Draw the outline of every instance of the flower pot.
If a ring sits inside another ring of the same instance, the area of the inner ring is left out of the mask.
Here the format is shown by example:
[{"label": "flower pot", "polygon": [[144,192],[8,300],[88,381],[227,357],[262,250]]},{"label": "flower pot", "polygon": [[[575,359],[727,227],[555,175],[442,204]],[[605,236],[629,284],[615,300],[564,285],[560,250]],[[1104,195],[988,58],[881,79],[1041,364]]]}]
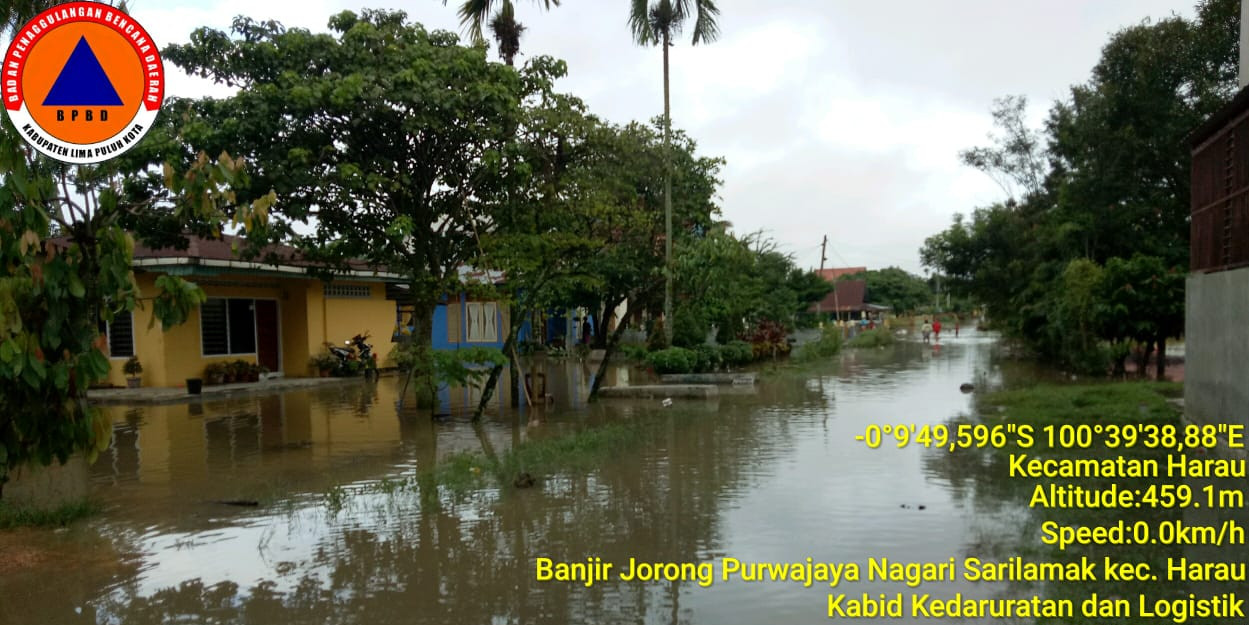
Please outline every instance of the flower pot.
[{"label": "flower pot", "polygon": [[141,378],[135,377],[127,378],[127,388],[140,388]]},{"label": "flower pot", "polygon": [[186,385],[187,393],[191,395],[199,395],[202,391],[203,380],[200,378],[188,378],[186,381]]}]

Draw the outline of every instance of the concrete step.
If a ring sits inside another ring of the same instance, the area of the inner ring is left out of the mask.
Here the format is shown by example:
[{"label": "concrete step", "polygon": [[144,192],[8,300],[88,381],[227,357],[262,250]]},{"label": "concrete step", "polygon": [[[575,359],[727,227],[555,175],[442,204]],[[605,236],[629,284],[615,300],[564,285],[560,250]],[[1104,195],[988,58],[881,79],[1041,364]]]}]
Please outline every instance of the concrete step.
[{"label": "concrete step", "polygon": [[707,384],[740,385],[752,385],[757,383],[757,374],[753,373],[693,373],[691,374],[665,374],[660,376],[662,381],[666,384]]},{"label": "concrete step", "polygon": [[665,384],[662,385],[622,386],[604,387],[599,389],[599,396],[606,398],[626,398],[695,399],[711,399],[719,396],[718,388],[714,385],[708,384]]}]

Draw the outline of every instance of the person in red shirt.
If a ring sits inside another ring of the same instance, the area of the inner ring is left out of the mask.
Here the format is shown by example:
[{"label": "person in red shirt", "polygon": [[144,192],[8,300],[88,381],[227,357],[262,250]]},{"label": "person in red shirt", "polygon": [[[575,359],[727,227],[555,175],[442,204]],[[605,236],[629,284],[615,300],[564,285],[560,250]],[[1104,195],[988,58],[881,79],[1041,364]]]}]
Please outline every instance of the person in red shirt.
[{"label": "person in red shirt", "polygon": [[934,340],[939,340],[939,336],[941,328],[941,324],[939,320],[934,320],[932,326],[933,328]]}]

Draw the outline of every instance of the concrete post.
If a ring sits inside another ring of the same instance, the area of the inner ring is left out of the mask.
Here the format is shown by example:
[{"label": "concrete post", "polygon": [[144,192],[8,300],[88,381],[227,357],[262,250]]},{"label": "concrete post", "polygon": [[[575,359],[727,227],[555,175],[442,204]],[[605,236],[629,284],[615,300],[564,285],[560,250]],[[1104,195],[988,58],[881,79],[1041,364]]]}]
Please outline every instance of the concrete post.
[{"label": "concrete post", "polygon": [[1249,0],[1242,0],[1241,5],[1240,42],[1239,75],[1239,85],[1243,88],[1249,84]]}]

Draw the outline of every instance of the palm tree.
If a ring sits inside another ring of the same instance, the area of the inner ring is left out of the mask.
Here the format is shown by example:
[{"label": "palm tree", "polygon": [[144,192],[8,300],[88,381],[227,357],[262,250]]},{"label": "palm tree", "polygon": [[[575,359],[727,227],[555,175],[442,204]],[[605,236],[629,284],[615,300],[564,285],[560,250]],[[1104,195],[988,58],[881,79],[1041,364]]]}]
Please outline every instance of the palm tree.
[{"label": "palm tree", "polygon": [[[489,27],[499,47],[499,54],[507,65],[514,66],[514,56],[519,52],[520,39],[526,27],[515,20],[513,3],[509,0],[500,0],[499,9],[490,20]],[[488,18],[496,4],[495,0],[464,0],[458,12],[462,25],[470,35],[474,43],[481,43],[484,39],[484,27]],[[559,0],[540,0],[547,10],[554,6],[559,6]]]},{"label": "palm tree", "polygon": [[720,11],[713,0],[632,0],[629,22],[635,41],[640,45],[663,45],[664,112],[665,174],[664,195],[665,223],[665,281],[664,324],[665,344],[671,345],[673,327],[672,304],[672,220],[671,187],[672,171],[670,137],[671,133],[669,52],[674,36],[679,36],[687,18],[693,16],[694,22],[691,44],[711,43],[719,36],[719,30],[715,20]]},{"label": "palm tree", "polygon": [[30,19],[34,17],[42,11],[58,3],[52,0],[11,0],[10,2],[0,3],[0,36],[15,32],[20,28]]}]

